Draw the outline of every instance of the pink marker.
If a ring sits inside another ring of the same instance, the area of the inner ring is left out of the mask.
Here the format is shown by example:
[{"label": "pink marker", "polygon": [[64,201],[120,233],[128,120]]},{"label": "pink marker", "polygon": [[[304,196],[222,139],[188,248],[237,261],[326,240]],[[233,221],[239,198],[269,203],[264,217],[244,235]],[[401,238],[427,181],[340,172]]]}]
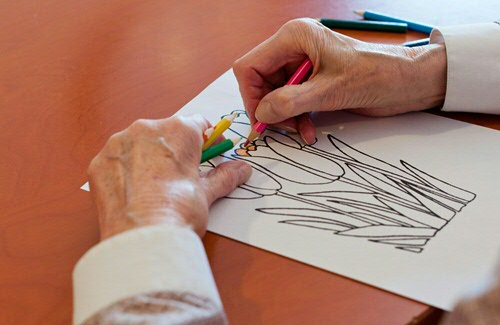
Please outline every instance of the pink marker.
[{"label": "pink marker", "polygon": [[[300,84],[303,80],[305,76],[309,73],[312,67],[312,61],[308,58],[303,62],[288,81],[285,85],[293,85]],[[247,138],[247,140],[243,146],[246,146],[252,141],[256,138],[267,128],[267,123],[257,122],[254,125],[252,130]]]}]

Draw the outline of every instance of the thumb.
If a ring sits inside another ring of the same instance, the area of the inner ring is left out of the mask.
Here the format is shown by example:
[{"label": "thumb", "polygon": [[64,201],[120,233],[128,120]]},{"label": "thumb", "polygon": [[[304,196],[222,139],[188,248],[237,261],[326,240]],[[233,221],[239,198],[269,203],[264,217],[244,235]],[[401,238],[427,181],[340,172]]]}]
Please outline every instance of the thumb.
[{"label": "thumb", "polygon": [[252,169],[249,164],[242,161],[228,161],[230,162],[225,162],[219,165],[215,168],[211,170],[204,176],[202,178],[205,191],[209,205],[210,205],[217,199],[227,195],[231,192],[238,186],[242,184],[248,180],[252,172]]},{"label": "thumb", "polygon": [[303,113],[321,110],[321,105],[323,101],[321,97],[326,95],[321,93],[320,88],[316,86],[312,79],[299,85],[288,85],[274,90],[265,96],[260,102],[255,111],[255,116],[258,121],[269,124],[281,122],[289,118],[297,116]]}]

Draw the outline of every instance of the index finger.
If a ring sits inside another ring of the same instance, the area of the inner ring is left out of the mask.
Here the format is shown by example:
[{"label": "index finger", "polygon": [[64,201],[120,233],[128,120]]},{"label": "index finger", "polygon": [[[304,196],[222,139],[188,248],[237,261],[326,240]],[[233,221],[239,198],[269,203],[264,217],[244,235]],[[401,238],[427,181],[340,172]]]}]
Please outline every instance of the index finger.
[{"label": "index finger", "polygon": [[157,120],[158,125],[158,129],[161,135],[172,147],[178,154],[182,161],[191,162],[194,164],[199,164],[203,142],[204,144],[203,132],[212,126],[210,122],[203,116],[199,114],[192,115],[179,115],[169,118]]},{"label": "index finger", "polygon": [[283,86],[288,78],[297,68],[308,55],[303,46],[296,36],[296,29],[311,27],[311,22],[304,20],[295,20],[284,25],[278,32],[236,61],[233,66],[233,70],[239,85],[240,91],[246,111],[252,124],[256,122],[255,115],[255,111],[261,99],[276,88]]}]

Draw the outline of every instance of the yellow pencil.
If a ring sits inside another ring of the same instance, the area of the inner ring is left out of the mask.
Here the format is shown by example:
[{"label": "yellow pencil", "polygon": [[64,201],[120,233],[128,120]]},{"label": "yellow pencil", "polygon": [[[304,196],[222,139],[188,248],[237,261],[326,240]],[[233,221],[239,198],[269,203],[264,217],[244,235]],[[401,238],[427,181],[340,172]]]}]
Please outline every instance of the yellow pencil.
[{"label": "yellow pencil", "polygon": [[207,129],[204,133],[204,138],[207,138],[206,139],[203,145],[202,150],[206,150],[218,137],[222,135],[223,132],[229,128],[235,118],[237,117],[238,113],[233,113],[233,114],[225,117],[220,120],[214,127]]}]

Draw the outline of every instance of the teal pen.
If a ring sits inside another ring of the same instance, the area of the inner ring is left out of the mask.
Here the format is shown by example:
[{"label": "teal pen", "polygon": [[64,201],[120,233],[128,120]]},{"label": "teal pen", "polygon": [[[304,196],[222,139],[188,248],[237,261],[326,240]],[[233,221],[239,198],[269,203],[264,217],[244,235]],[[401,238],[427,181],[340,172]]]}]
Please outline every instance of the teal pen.
[{"label": "teal pen", "polygon": [[415,47],[420,46],[427,45],[430,43],[430,39],[428,38],[423,38],[425,39],[420,39],[403,43],[402,45],[408,47]]},{"label": "teal pen", "polygon": [[322,24],[327,27],[331,28],[350,29],[381,31],[401,33],[406,33],[407,29],[407,24],[405,23],[388,22],[368,21],[363,20],[361,21],[357,21],[341,20],[325,18],[318,18],[317,20]]},{"label": "teal pen", "polygon": [[406,23],[408,25],[408,29],[428,34],[430,34],[434,27],[429,25],[421,24],[423,23],[414,22],[399,18],[380,13],[369,11],[354,11],[356,14],[361,15],[364,19],[369,20],[381,21]]}]

